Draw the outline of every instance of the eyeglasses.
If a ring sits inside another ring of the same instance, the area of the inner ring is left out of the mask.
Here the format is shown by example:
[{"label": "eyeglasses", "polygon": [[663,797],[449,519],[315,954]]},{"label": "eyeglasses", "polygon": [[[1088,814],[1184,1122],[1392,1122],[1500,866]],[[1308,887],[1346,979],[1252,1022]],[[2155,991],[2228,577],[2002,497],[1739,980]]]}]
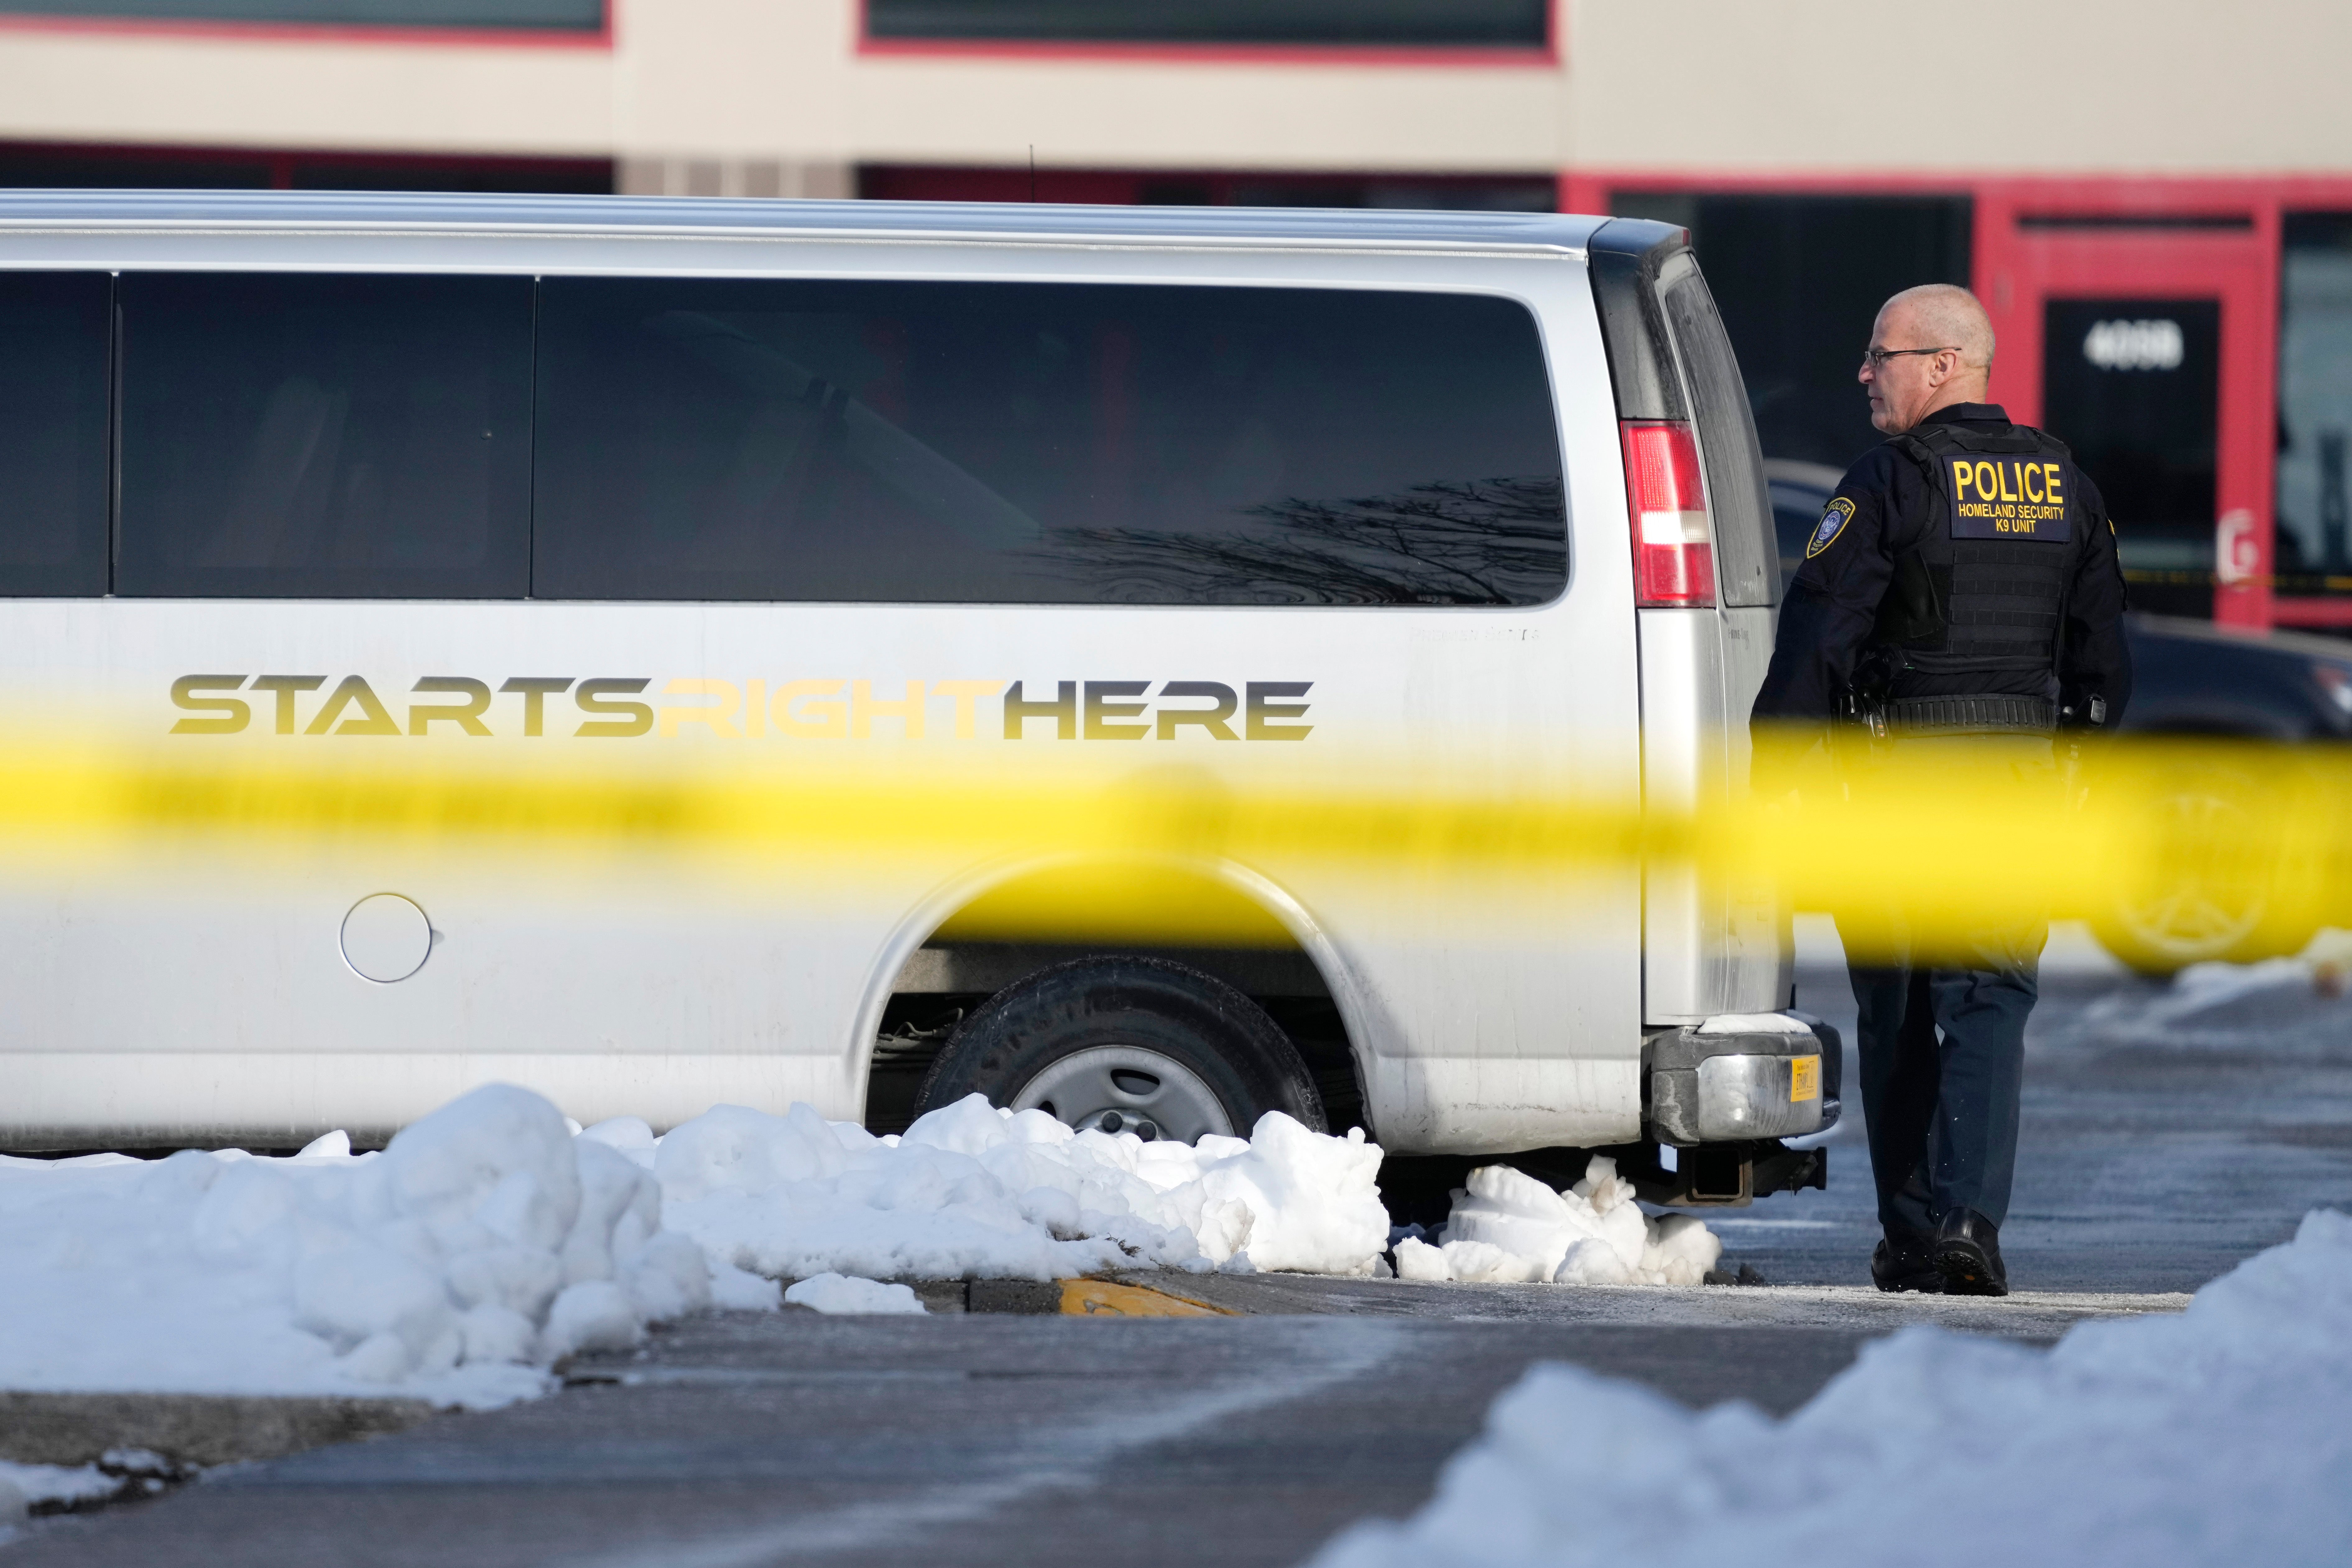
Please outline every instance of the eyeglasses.
[{"label": "eyeglasses", "polygon": [[1865,350],[1864,360],[1873,369],[1882,368],[1886,360],[1909,355],[1927,355],[1949,351],[1959,352],[1958,346],[1947,346],[1937,348],[1921,348],[1893,350],[1874,348]]}]

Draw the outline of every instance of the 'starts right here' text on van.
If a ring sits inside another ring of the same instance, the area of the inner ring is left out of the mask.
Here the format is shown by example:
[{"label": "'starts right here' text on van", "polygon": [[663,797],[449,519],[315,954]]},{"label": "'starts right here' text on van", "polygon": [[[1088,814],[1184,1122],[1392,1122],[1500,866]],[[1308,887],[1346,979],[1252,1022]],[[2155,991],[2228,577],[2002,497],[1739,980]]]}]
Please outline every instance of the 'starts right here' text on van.
[{"label": "'starts right here' text on van", "polygon": [[[1683,230],[1580,216],[380,196],[63,193],[0,198],[0,655],[14,740],[94,737],[187,758],[330,761],[395,780],[423,758],[511,758],[551,777],[658,779],[727,760],[738,778],[1091,779],[1203,799],[1388,758],[1690,810],[1744,785],[1746,713],[1770,649],[1779,582],[1765,484],[1736,362]],[[1085,879],[1128,873],[929,837],[911,833],[855,876],[766,862],[731,880],[588,849],[484,866],[395,835],[238,863],[144,828],[143,849],[21,862],[0,892],[0,1144],[24,1149],[299,1139],[338,1125],[377,1138],[478,1082],[527,1082],[583,1120],[801,1102],[885,1131],[966,1092],[1144,1137],[1244,1133],[1270,1109],[1422,1155],[1665,1145],[1699,1153],[1639,1166],[1680,1201],[1737,1200],[1818,1167],[1779,1144],[1836,1115],[1834,1039],[1790,1015],[1787,920],[1679,865],[1633,859],[1475,932],[1440,900],[1359,901],[1348,878],[1261,844],[1133,872],[1231,916],[1185,933],[1088,922]]]}]

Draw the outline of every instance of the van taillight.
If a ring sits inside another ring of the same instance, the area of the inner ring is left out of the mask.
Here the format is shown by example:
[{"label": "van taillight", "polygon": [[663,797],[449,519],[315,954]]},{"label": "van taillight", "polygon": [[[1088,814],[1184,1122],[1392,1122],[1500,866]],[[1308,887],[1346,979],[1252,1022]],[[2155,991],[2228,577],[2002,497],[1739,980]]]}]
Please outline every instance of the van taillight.
[{"label": "van taillight", "polygon": [[1716,602],[1709,525],[1694,427],[1687,422],[1625,422],[1622,425],[1631,519],[1637,604],[1643,607],[1707,607]]}]

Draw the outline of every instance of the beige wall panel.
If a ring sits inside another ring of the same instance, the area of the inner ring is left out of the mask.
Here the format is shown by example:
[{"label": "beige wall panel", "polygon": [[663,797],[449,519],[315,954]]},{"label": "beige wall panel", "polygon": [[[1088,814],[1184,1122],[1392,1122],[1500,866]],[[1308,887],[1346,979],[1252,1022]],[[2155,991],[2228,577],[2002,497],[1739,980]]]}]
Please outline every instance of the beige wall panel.
[{"label": "beige wall panel", "polygon": [[247,41],[163,36],[0,31],[0,140],[218,145],[250,147],[608,155],[613,148],[611,57],[604,50],[574,47],[473,47]]},{"label": "beige wall panel", "polygon": [[1559,166],[1562,77],[1552,68],[1511,67],[1392,69],[1348,66],[1313,67],[1093,61],[1075,62],[964,61],[868,55],[856,68],[855,141],[866,161],[982,164],[1020,163],[1033,143],[1042,165],[1498,172],[1549,172]]},{"label": "beige wall panel", "polygon": [[2342,169],[2352,164],[2352,6],[2342,0],[1986,0],[1964,8],[1847,0],[1573,0],[1570,16],[1571,158],[1592,168],[1804,171],[1879,170],[2126,171],[2152,173]]},{"label": "beige wall panel", "polygon": [[851,141],[853,79],[858,8],[852,0],[624,0],[616,60],[618,133],[624,149],[656,156],[681,155],[847,162],[856,155]]},{"label": "beige wall panel", "polygon": [[1033,144],[1043,165],[1543,172],[1559,167],[1780,172],[1890,171],[2221,172],[2352,168],[2352,5],[2340,0],[2251,0],[2222,9],[2201,0],[1985,0],[1969,14],[1845,0],[1574,0],[1566,67],[1412,68],[856,54],[855,0],[625,0],[614,49],[358,44],[0,29],[0,140],[585,155],[727,162],[726,189],[824,183],[857,162],[1018,164]]},{"label": "beige wall panel", "polygon": [[858,54],[856,0],[666,0],[627,6],[621,14],[616,112],[623,152],[653,159],[778,159],[799,163],[889,162],[961,164],[1020,164],[1034,142],[1041,165],[1250,168],[1254,167],[1550,172],[1559,159],[1563,75],[1551,68],[1382,70],[1352,65],[1321,67]]}]

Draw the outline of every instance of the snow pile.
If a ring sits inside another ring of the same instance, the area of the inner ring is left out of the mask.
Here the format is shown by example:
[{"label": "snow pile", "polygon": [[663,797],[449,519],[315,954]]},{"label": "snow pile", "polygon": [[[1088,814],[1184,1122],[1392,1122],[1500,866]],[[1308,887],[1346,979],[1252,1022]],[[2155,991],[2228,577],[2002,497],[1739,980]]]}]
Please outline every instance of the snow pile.
[{"label": "snow pile", "polygon": [[926,1310],[910,1287],[903,1283],[888,1283],[827,1271],[796,1282],[783,1291],[784,1301],[826,1314],[924,1314]]},{"label": "snow pile", "polygon": [[1565,1568],[1576,1564],[1979,1564],[1987,1562],[2154,1568],[2223,1563],[2339,1563],[2352,1531],[2352,1218],[2315,1210],[2291,1242],[2259,1255],[2199,1292],[2185,1314],[2082,1322],[2048,1353],[1918,1325],[1874,1344],[1800,1412],[1777,1422],[1738,1402],[1696,1415],[1650,1391],[1564,1366],[1538,1367],[1496,1402],[1482,1438],[1450,1463],[1434,1500],[1410,1521],[1361,1523],[1316,1557],[1316,1568]]},{"label": "snow pile", "polygon": [[34,1507],[67,1509],[108,1501],[135,1484],[131,1478],[105,1472],[97,1465],[67,1467],[0,1461],[0,1543],[11,1538],[7,1527],[25,1519]]},{"label": "snow pile", "polygon": [[921,1117],[902,1135],[877,1137],[853,1124],[828,1122],[804,1103],[780,1116],[724,1105],[627,1151],[660,1179],[667,1225],[700,1243],[714,1261],[772,1277],[803,1278],[829,1272],[871,1278],[1070,1278],[1119,1267],[1232,1268],[1370,1274],[1387,1244],[1388,1219],[1375,1184],[1382,1152],[1355,1130],[1346,1139],[1318,1134],[1279,1112],[1260,1118],[1250,1140],[1208,1135],[1193,1145],[1072,1129],[1041,1111],[1000,1111],[976,1094]]},{"label": "snow pile", "polygon": [[1474,1169],[1452,1209],[1441,1248],[1410,1237],[1396,1245],[1398,1276],[1407,1280],[1625,1285],[1698,1285],[1721,1255],[1722,1244],[1696,1218],[1681,1214],[1653,1219],[1636,1204],[1633,1186],[1617,1176],[1613,1158],[1594,1156],[1584,1177],[1564,1194],[1507,1166]]},{"label": "snow pile", "polygon": [[1702,1035],[1734,1033],[1765,1033],[1794,1036],[1811,1032],[1809,1025],[1788,1013],[1769,1013],[1765,1014],[1725,1014],[1713,1016],[1700,1023],[1697,1032]]},{"label": "snow pile", "polygon": [[[660,1188],[635,1163],[598,1137],[576,1137],[554,1105],[524,1089],[496,1085],[477,1090],[403,1130],[382,1154],[353,1156],[340,1133],[286,1160],[188,1150],[154,1163],[106,1155],[64,1161],[0,1158],[0,1386],[16,1389],[408,1394],[448,1404],[489,1405],[542,1391],[545,1364],[571,1352],[632,1345],[646,1324],[709,1304],[714,1282],[699,1248],[662,1226]],[[773,1286],[729,1279],[730,1299],[748,1303]]]}]

